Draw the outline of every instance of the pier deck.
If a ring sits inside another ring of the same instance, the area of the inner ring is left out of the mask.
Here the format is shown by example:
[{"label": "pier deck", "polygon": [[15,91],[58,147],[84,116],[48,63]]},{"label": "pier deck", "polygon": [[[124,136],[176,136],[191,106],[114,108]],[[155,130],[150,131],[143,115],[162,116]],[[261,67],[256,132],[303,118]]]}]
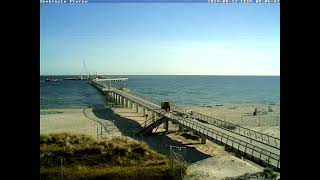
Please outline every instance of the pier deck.
[{"label": "pier deck", "polygon": [[196,134],[200,135],[203,143],[206,139],[211,141],[220,143],[230,149],[237,151],[241,154],[256,161],[263,165],[271,167],[277,170],[280,170],[280,139],[236,125],[226,122],[222,120],[200,114],[201,113],[192,112],[186,109],[173,105],[171,110],[167,113],[163,108],[162,110],[159,102],[152,101],[137,95],[117,89],[98,81],[94,80],[90,82],[99,90],[105,93],[108,99],[110,99],[117,103],[129,108],[142,107],[144,110],[151,111],[160,117],[165,117],[169,120],[174,122],[184,128],[191,130]]}]

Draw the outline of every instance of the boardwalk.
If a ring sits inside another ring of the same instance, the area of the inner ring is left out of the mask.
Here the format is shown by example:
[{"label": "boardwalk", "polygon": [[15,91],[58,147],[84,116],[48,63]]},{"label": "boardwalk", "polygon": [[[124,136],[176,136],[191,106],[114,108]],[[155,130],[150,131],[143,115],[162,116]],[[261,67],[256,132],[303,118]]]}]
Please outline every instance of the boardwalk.
[{"label": "boardwalk", "polygon": [[188,129],[199,135],[204,143],[207,140],[224,144],[227,148],[235,150],[244,155],[258,162],[263,165],[272,167],[277,170],[280,170],[280,140],[281,139],[264,134],[236,125],[221,120],[184,109],[178,106],[172,105],[172,109],[168,112],[161,108],[160,103],[141,96],[111,87],[108,85],[101,82],[91,81],[91,84],[106,95],[108,99],[129,108],[136,108],[137,112],[139,107],[143,108],[143,112],[151,111],[154,117],[165,117],[169,120],[179,125],[179,127]]}]

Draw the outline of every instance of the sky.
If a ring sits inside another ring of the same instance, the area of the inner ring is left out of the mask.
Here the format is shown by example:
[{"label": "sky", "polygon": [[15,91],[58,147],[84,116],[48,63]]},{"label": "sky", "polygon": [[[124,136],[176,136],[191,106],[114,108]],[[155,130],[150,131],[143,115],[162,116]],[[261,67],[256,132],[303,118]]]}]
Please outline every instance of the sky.
[{"label": "sky", "polygon": [[204,3],[192,4],[120,3],[90,3],[88,4],[48,4],[40,6],[40,75],[62,75],[85,74],[84,61],[89,72],[110,75],[280,75],[280,4],[212,4]]}]

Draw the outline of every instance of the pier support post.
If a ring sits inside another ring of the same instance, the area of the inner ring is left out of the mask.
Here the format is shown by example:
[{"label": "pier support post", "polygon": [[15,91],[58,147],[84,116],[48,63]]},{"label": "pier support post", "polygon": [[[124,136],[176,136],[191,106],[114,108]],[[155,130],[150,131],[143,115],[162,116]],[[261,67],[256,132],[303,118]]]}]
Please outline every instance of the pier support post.
[{"label": "pier support post", "polygon": [[139,106],[136,102],[135,105],[137,106],[135,107],[136,109],[137,114],[139,111]]},{"label": "pier support post", "polygon": [[166,131],[168,131],[169,125],[169,123],[168,119],[164,122],[163,127]]},{"label": "pier support post", "polygon": [[206,138],[205,137],[201,137],[201,144],[206,144]]},{"label": "pier support post", "polygon": [[109,91],[108,93],[108,97],[107,101],[110,102],[112,101],[112,92]]},{"label": "pier support post", "polygon": [[179,125],[179,131],[182,132],[184,131],[184,129],[182,125]]},{"label": "pier support post", "polygon": [[126,99],[126,107],[129,108],[129,99]]},{"label": "pier support post", "polygon": [[133,103],[130,99],[129,101],[129,106],[132,110],[133,106]]},{"label": "pier support post", "polygon": [[121,105],[124,106],[124,99],[125,101],[124,97],[121,96]]},{"label": "pier support post", "polygon": [[112,92],[112,99],[114,104],[116,100],[115,101],[115,96],[116,96],[114,92]]},{"label": "pier support post", "polygon": [[144,107],[142,107],[142,112],[144,117],[146,114],[146,108]]},{"label": "pier support post", "polygon": [[115,104],[119,105],[118,104],[118,101],[119,97],[117,93],[116,95],[115,98],[116,96],[115,100]]},{"label": "pier support post", "polygon": [[156,121],[157,117],[157,114],[154,112],[152,112],[153,121]]},{"label": "pier support post", "polygon": [[110,101],[109,100],[109,91],[105,91],[105,94],[106,102]]},{"label": "pier support post", "polygon": [[124,104],[125,100],[125,98],[123,97],[121,97],[122,101],[121,104],[122,102],[122,106],[124,106],[125,102]]}]

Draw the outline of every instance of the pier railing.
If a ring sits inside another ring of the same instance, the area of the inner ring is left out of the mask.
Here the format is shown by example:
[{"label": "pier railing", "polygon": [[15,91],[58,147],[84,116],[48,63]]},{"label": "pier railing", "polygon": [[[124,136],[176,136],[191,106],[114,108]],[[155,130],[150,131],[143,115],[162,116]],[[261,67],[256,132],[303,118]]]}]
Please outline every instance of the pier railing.
[{"label": "pier railing", "polygon": [[[280,149],[280,139],[272,136],[255,131],[235,124],[231,123],[212,117],[196,112],[183,108],[173,104],[171,104],[172,111],[180,113],[183,117],[185,115],[201,122],[207,122],[207,123],[218,127],[231,132],[234,133],[238,134],[242,136],[248,137],[253,140],[255,140],[264,144],[270,145],[272,147],[278,149]],[[129,98],[133,99],[137,102],[142,102],[139,104],[145,106],[146,104],[154,109],[157,109],[159,112],[164,110],[160,108],[160,102],[155,100],[149,100],[152,98],[148,98],[144,97],[137,93],[132,92],[130,93],[125,93],[124,95],[123,91],[113,88],[111,89],[115,91],[116,91],[124,96],[128,95],[127,96],[127,98]]]},{"label": "pier railing", "polygon": [[[280,139],[269,135],[265,134],[231,123],[212,117],[183,108],[173,104],[169,106],[173,107],[172,108],[172,111],[174,112],[183,113],[180,115],[187,115],[187,116],[199,121],[206,122],[209,124],[213,125],[236,134],[243,136],[248,137],[253,140],[257,141],[270,146],[277,149],[280,149]],[[133,95],[134,94],[125,93],[125,95],[123,91],[113,88],[112,89],[122,95],[135,100],[137,103],[142,102],[139,104],[145,106],[146,104],[159,111],[164,111],[164,110],[160,108],[160,105],[149,101],[144,99],[145,98],[141,97],[137,94]]]},{"label": "pier railing", "polygon": [[176,116],[173,116],[172,119],[192,130],[196,130],[198,132],[203,136],[204,136],[209,139],[213,139],[240,151],[247,154],[252,156],[253,157],[261,160],[265,163],[273,166],[276,168],[280,169],[280,155],[259,147],[247,142],[229,135],[218,131],[208,127],[195,122],[189,119],[184,118]]},{"label": "pier railing", "polygon": [[[269,148],[262,146],[259,147],[257,143],[251,143],[252,139],[258,142],[264,141],[271,142],[271,138],[278,139],[271,136],[267,135],[245,128],[236,125],[236,129],[232,130],[225,127],[227,125],[235,125],[231,123],[230,123],[208,116],[199,113],[193,112],[192,114],[189,110],[173,105],[172,108],[172,116],[168,117],[168,115],[159,105],[152,102],[148,101],[143,98],[125,92],[111,87],[107,90],[113,91],[118,94],[124,97],[133,101],[138,104],[155,112],[160,116],[166,116],[173,121],[188,128],[201,134],[201,136],[205,137],[210,140],[218,141],[224,144],[228,147],[231,147],[247,155],[249,155],[263,162],[276,168],[280,169],[280,146],[278,147],[278,151],[269,149]],[[226,131],[224,132],[219,130],[208,126],[205,126],[201,120],[206,122],[219,128]],[[234,136],[233,133],[239,135],[244,134],[241,136]],[[280,144],[280,138],[279,141],[274,142]],[[100,88],[104,89],[104,86],[100,86]],[[195,119],[200,120],[200,122],[195,121]],[[227,134],[227,132],[232,132],[231,134]],[[182,113],[182,116],[177,114]],[[269,139],[265,139],[266,136]],[[273,145],[267,145],[271,147]],[[277,154],[271,151],[279,153]]]},{"label": "pier railing", "polygon": [[153,123],[153,122],[157,120],[155,120],[156,115],[153,116],[149,118],[140,125],[143,125],[143,127],[146,127]]},{"label": "pier railing", "polygon": [[[214,139],[226,144],[234,148],[247,154],[249,153],[251,155],[256,158],[258,158],[262,160],[266,163],[271,165],[277,168],[280,168],[280,155],[277,154],[270,151],[257,146],[253,145],[247,141],[242,140],[221,132],[196,122],[195,121],[184,117],[176,116],[169,117],[174,120],[178,120],[178,123],[186,126],[193,130],[195,130],[208,138]],[[130,98],[140,104],[146,107],[146,103],[147,101],[149,105],[153,104],[152,107],[155,107],[159,114],[165,115],[165,111],[164,111],[158,106],[143,99],[139,98],[136,97],[115,89],[116,92],[127,98]]]},{"label": "pier railing", "polygon": [[173,111],[179,112],[185,114],[190,117],[194,119],[206,122],[212,125],[217,126],[221,128],[238,134],[241,135],[249,137],[272,146],[278,149],[280,149],[280,139],[272,136],[255,131],[238,125],[221,120],[216,118],[192,111],[173,105],[172,107]]}]

